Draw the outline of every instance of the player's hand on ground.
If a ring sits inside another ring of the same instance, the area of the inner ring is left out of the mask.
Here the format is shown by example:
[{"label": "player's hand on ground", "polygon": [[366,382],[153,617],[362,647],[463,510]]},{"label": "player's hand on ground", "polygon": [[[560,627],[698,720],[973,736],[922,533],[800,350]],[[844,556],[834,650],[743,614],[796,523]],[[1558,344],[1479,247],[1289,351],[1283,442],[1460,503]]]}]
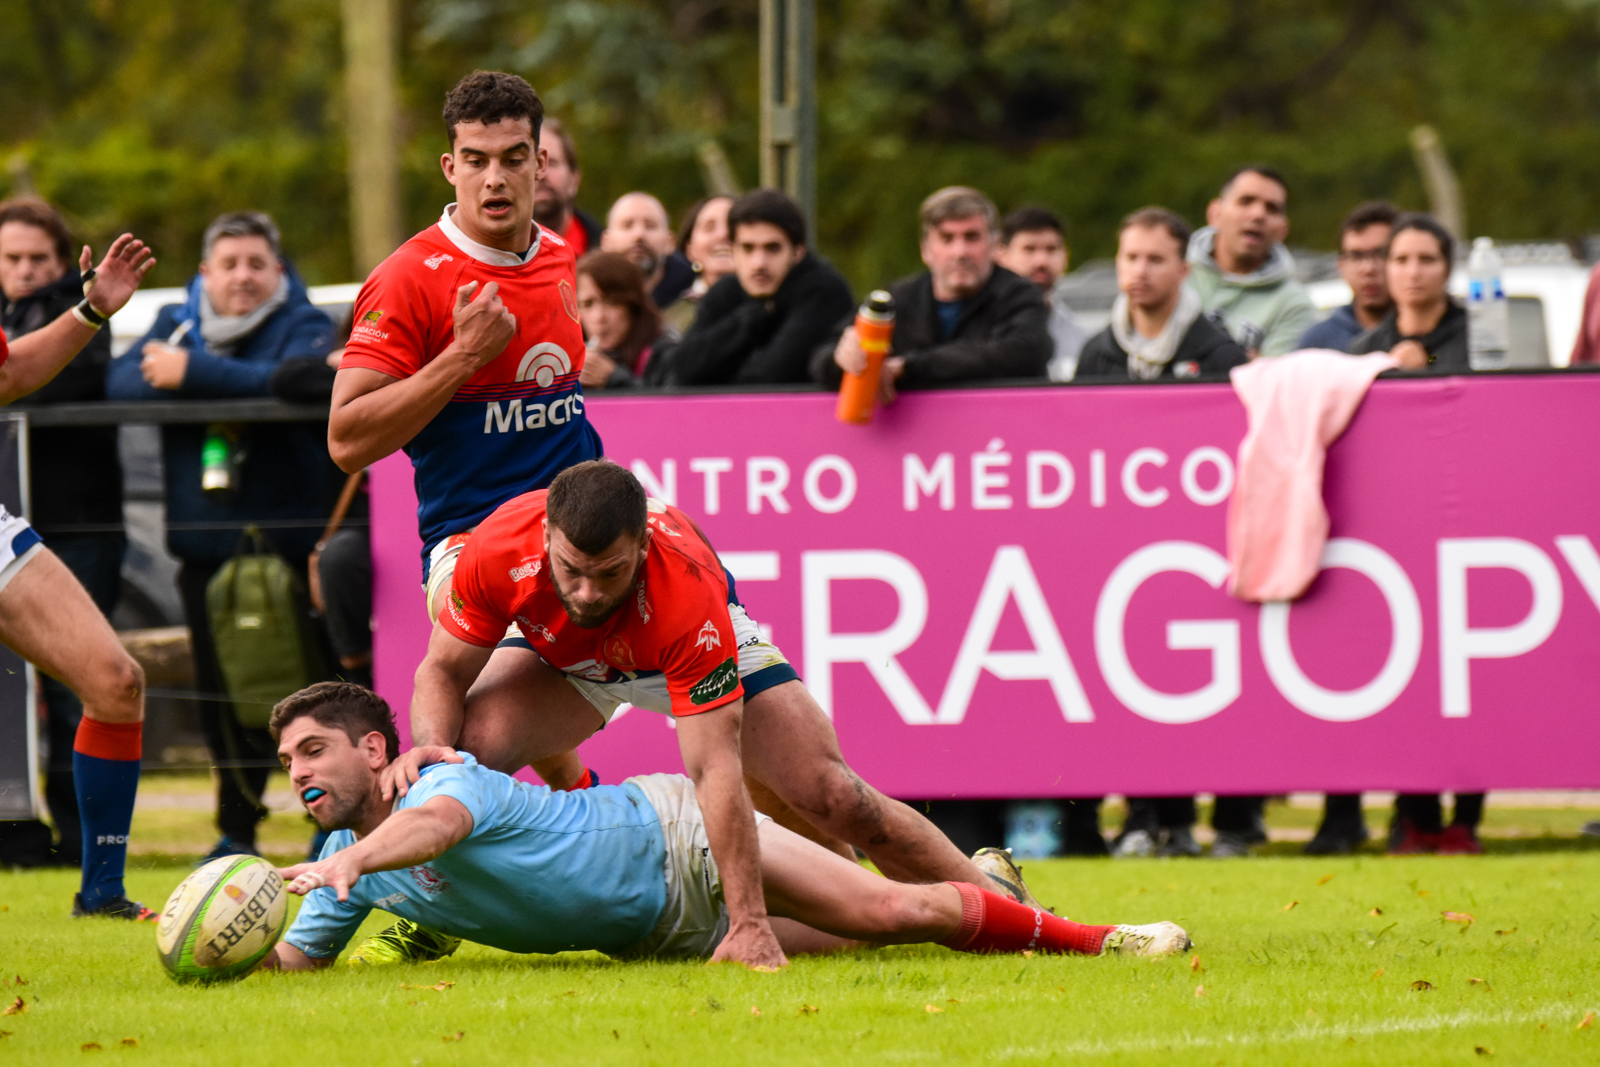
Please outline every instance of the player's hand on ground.
[{"label": "player's hand on ground", "polygon": [[[87,294],[91,308],[103,316],[110,316],[123,307],[156,262],[151,249],[128,233],[124,233],[113,242],[105,257],[93,272],[93,279]],[[80,269],[85,276],[89,276],[92,259],[91,248],[85,244],[80,255]]]},{"label": "player's hand on ground", "polygon": [[498,295],[498,283],[490,282],[479,291],[479,282],[471,282],[458,289],[456,305],[453,313],[455,342],[471,357],[480,368],[499,356],[514,336],[517,328],[515,316],[509,311]]},{"label": "player's hand on ground", "polygon": [[325,859],[278,869],[279,874],[287,884],[288,891],[302,897],[317,888],[332,887],[341,902],[347,901],[351,887],[355,885],[361,875],[358,863],[353,859],[348,851],[342,851]]},{"label": "player's hand on ground", "polygon": [[740,962],[753,970],[771,971],[786,967],[788,961],[769,923],[764,921],[734,925],[719,944],[710,962]]},{"label": "player's hand on ground", "polygon": [[407,794],[411,785],[418,781],[422,768],[439,763],[464,763],[463,757],[450,746],[417,746],[403,753],[381,772],[380,783],[381,798],[388,802],[397,796],[402,797]]},{"label": "player's hand on ground", "polygon": [[866,368],[867,356],[859,341],[857,332],[853,326],[846,329],[841,336],[835,348],[834,359],[837,365],[847,374],[859,374]]}]

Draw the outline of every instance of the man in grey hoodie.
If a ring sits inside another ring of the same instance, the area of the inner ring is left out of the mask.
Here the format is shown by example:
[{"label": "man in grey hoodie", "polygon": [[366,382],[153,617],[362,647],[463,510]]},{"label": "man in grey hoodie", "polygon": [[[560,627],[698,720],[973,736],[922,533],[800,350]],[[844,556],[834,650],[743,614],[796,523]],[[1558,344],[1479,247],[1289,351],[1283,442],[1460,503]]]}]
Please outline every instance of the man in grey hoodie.
[{"label": "man in grey hoodie", "polygon": [[1287,184],[1272,167],[1252,164],[1235,171],[1207,207],[1207,226],[1194,233],[1186,255],[1193,268],[1188,282],[1200,295],[1204,312],[1215,322],[1226,329],[1252,357],[1280,355],[1294,350],[1301,335],[1316,321],[1317,313],[1306,291],[1294,278],[1294,260],[1282,243],[1288,234]]}]

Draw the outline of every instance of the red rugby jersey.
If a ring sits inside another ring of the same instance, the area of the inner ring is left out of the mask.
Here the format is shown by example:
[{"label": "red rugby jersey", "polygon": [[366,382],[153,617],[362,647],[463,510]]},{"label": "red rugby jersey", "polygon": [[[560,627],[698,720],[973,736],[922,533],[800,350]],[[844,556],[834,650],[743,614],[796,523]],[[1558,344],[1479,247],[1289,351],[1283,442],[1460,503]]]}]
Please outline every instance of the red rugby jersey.
[{"label": "red rugby jersey", "polygon": [[721,562],[684,513],[652,499],[648,521],[652,540],[629,600],[602,626],[588,630],[571,623],[551,582],[544,542],[547,492],[539,489],[505,503],[477,528],[463,549],[454,573],[452,591],[439,621],[451,635],[482,648],[496,645],[512,621],[542,659],[564,672],[596,682],[615,682],[664,673],[674,716],[694,714],[724,705],[744,695],[738,672],[735,638],[727,606],[727,582]]}]

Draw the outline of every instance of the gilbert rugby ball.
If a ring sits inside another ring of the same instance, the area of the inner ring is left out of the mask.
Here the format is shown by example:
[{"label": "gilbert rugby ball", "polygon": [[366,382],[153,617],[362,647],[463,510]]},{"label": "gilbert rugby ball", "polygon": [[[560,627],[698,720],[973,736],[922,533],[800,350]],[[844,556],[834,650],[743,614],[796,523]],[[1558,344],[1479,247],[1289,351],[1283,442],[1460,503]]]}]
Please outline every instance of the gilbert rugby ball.
[{"label": "gilbert rugby ball", "polygon": [[162,964],[180,982],[209,982],[243,977],[271,951],[284,931],[287,915],[286,886],[269,861],[253,856],[229,856],[206,863],[181,882],[167,901],[157,928],[157,946]]}]

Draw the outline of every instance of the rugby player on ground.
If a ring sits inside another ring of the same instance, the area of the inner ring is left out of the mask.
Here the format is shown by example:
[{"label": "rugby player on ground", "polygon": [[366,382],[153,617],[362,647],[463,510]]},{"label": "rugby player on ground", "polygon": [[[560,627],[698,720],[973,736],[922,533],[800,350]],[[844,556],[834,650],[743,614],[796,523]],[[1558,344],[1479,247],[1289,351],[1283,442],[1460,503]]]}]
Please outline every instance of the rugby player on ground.
[{"label": "rugby player on ground", "polygon": [[[329,425],[329,451],[342,469],[353,473],[403,447],[414,465],[427,609],[436,619],[458,555],[471,530],[501,504],[518,494],[546,486],[562,468],[601,455],[601,442],[585,417],[579,378],[586,350],[576,302],[573,253],[560,236],[534,223],[535,184],[544,171],[547,154],[538,144],[544,106],[528,82],[512,74],[478,71],[462,79],[448,94],[443,115],[451,150],[440,158],[444,175],[457,192],[437,223],[410,239],[371,273],[353,308],[354,326],[334,384]],[[456,943],[401,924],[363,946],[368,961],[433,958],[453,952]],[[554,787],[580,788],[596,780],[573,752],[551,753],[534,768]]]},{"label": "rugby player on ground", "polygon": [[[464,938],[517,953],[597,950],[622,958],[716,957],[731,928],[724,876],[692,783],[682,775],[654,774],[575,793],[524,784],[460,755],[426,768],[405,796],[392,803],[383,796],[383,775],[398,753],[393,717],[381,697],[350,683],[321,683],[288,698],[275,708],[270,725],[292,785],[320,826],[334,832],[317,861],[281,870],[290,890],[306,898],[290,930],[261,965],[267,969],[306,970],[330,966],[373,907],[383,909]],[[974,953],[1019,952],[1159,956],[1181,951],[1190,943],[1182,928],[1167,922],[1138,926],[1073,923],[967,882],[909,885],[882,878],[761,816],[754,816],[761,847],[756,884],[783,952],[823,952],[860,945],[931,942]]]},{"label": "rugby player on ground", "polygon": [[[73,915],[155,921],[157,914],[126,897],[123,880],[127,841],[142,756],[143,674],[78,580],[23,518],[11,515],[0,505],[0,642],[68,687],[82,700],[84,713],[75,737],[73,757],[76,792],[82,818],[83,850],[81,887],[74,898]],[[56,320],[9,345],[0,333],[0,404],[7,404],[44,386],[60,372],[128,300],[155,262],[149,249],[129,234],[121,235],[94,271],[89,247],[83,247],[79,264],[86,280],[84,300]]]},{"label": "rugby player on ground", "polygon": [[[897,881],[995,883],[1035,908],[1007,854],[999,850],[980,851],[981,870],[921,815],[869,787],[843,761],[833,727],[778,649],[767,643],[742,607],[715,552],[687,515],[647,497],[635,476],[603,459],[568,468],[550,487],[509,501],[481,524],[460,555],[446,602],[417,675],[410,721],[414,748],[389,768],[387,785],[402,794],[419,769],[457,748],[472,752],[485,767],[509,772],[575,746],[602,727],[623,703],[673,715],[685,767],[694,781],[710,844],[722,876],[731,926],[716,955],[758,966],[781,966],[784,957],[763,905],[756,828],[743,778],[746,769],[807,821],[865,852],[885,874]],[[508,624],[522,636],[501,644]]]}]

